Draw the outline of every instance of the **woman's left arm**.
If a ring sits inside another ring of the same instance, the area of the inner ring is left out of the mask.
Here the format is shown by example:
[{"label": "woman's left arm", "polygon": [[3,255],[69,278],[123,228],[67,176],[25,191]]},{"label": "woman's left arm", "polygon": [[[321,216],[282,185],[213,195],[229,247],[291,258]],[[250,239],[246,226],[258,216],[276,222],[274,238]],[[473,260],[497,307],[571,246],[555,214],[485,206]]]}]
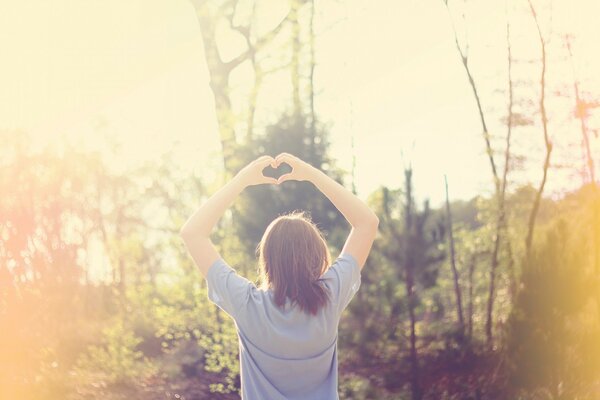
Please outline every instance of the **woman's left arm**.
[{"label": "woman's left arm", "polygon": [[206,276],[210,266],[221,257],[210,239],[210,234],[218,221],[234,200],[246,187],[261,184],[277,184],[277,179],[263,176],[262,170],[270,165],[274,166],[275,160],[269,156],[263,156],[250,163],[245,167],[230,181],[206,201],[186,222],[181,229],[180,233],[191,256],[203,275]]}]

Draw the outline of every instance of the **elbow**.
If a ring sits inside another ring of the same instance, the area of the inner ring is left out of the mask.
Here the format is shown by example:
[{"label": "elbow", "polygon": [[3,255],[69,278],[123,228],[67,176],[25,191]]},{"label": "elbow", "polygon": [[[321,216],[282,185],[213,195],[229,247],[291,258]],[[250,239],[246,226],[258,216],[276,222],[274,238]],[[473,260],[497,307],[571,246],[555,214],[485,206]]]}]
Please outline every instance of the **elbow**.
[{"label": "elbow", "polygon": [[190,226],[184,225],[179,231],[179,236],[185,241],[183,242],[187,242],[193,239],[204,237],[209,237],[209,234],[200,230],[196,228],[191,228]]},{"label": "elbow", "polygon": [[193,234],[189,228],[185,224],[179,231],[179,236],[186,241],[193,236]]},{"label": "elbow", "polygon": [[378,217],[374,213],[374,227],[375,231],[377,231],[379,226],[379,222],[380,222]]},{"label": "elbow", "polygon": [[371,213],[371,215],[367,222],[367,225],[372,231],[377,232],[379,224],[379,219],[375,213]]}]

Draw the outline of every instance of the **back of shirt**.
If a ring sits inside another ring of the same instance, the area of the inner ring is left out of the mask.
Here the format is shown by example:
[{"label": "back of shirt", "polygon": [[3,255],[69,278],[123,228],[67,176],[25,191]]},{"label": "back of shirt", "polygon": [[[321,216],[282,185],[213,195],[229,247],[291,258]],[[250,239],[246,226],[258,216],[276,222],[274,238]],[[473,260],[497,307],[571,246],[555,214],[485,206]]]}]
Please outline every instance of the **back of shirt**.
[{"label": "back of shirt", "polygon": [[247,400],[262,399],[337,399],[337,329],[340,316],[360,286],[360,268],[352,255],[347,253],[341,255],[321,277],[320,282],[327,289],[330,299],[326,306],[321,308],[315,316],[301,310],[288,299],[284,307],[280,308],[275,305],[272,290],[258,290],[253,283],[240,276],[220,258],[210,268],[207,275],[208,293],[209,299],[230,315],[236,324],[240,345],[240,366],[242,398]]}]

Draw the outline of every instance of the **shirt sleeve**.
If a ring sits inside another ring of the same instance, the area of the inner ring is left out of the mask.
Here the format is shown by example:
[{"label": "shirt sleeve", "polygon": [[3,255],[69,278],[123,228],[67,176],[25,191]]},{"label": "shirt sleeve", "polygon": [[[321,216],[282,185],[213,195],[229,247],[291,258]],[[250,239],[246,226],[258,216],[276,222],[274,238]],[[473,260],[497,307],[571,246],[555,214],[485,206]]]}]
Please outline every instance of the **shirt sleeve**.
[{"label": "shirt sleeve", "polygon": [[355,258],[347,252],[339,256],[331,266],[323,275],[321,278],[330,289],[332,295],[331,299],[335,307],[337,307],[338,317],[342,312],[346,308],[353,297],[358,290],[361,282],[360,268]]},{"label": "shirt sleeve", "polygon": [[213,263],[209,268],[206,277],[208,289],[208,298],[220,308],[235,319],[239,313],[246,305],[251,291],[255,285],[247,279],[241,276],[221,258]]}]

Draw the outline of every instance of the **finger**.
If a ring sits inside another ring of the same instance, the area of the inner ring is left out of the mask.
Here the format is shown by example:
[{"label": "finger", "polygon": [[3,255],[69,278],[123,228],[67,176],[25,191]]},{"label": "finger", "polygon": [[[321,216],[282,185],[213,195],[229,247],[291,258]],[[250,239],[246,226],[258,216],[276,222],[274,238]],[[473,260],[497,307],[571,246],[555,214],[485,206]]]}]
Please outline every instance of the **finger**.
[{"label": "finger", "polygon": [[291,167],[293,164],[293,156],[287,153],[280,153],[282,154],[278,155],[276,159],[277,165],[278,167],[281,163],[285,163],[284,162],[290,165]]},{"label": "finger", "polygon": [[283,152],[281,153],[276,157],[278,158],[285,157],[290,158],[295,157],[289,153]]},{"label": "finger", "polygon": [[268,155],[264,155],[256,159],[257,162],[261,162],[261,163],[267,160],[271,161],[274,158]]},{"label": "finger", "polygon": [[268,184],[277,184],[279,183],[277,179],[269,177],[265,177],[263,183]]},{"label": "finger", "polygon": [[271,156],[263,156],[256,160],[257,164],[263,168],[267,167],[267,166],[272,164],[274,160]]},{"label": "finger", "polygon": [[280,184],[286,181],[293,179],[292,174],[293,173],[289,173],[287,174],[282,175],[277,179],[277,183]]},{"label": "finger", "polygon": [[276,162],[279,162],[281,159],[283,157],[287,154],[285,153],[282,153],[278,154],[275,158]]}]

